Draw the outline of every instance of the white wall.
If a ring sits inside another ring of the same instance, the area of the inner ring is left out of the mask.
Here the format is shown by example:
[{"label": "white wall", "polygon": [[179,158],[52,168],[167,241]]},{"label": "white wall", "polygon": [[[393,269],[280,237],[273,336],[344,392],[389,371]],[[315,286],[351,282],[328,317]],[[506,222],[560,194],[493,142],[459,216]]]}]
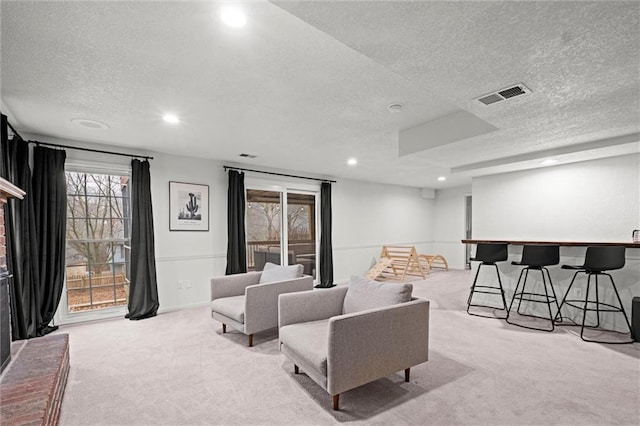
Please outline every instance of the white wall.
[{"label": "white wall", "polygon": [[[153,201],[157,274],[160,310],[205,303],[210,300],[209,279],[215,275],[224,275],[226,264],[227,225],[226,219],[227,191],[227,177],[220,162],[193,158],[154,154],[154,159],[151,163],[152,200]],[[173,181],[209,185],[210,212],[209,217],[209,231],[169,231],[169,181]],[[178,285],[182,280],[182,286]]]},{"label": "white wall", "polygon": [[518,172],[474,178],[472,183],[473,197],[473,239],[600,241],[631,241],[631,230],[640,228],[640,155],[628,155],[624,156]]},{"label": "white wall", "polygon": [[466,246],[460,242],[466,237],[465,233],[466,203],[465,197],[471,195],[471,186],[463,186],[454,188],[439,190],[436,191],[433,225],[434,245],[433,254],[439,254],[444,256],[448,263],[449,268],[456,269],[465,269],[465,254]]},{"label": "white wall", "polygon": [[415,245],[419,253],[431,253],[433,248],[433,235],[432,228],[434,213],[434,200],[422,198],[420,189],[341,179],[332,187],[334,270],[334,279],[339,282],[347,280],[353,274],[363,275],[378,259],[383,244],[406,244]]}]

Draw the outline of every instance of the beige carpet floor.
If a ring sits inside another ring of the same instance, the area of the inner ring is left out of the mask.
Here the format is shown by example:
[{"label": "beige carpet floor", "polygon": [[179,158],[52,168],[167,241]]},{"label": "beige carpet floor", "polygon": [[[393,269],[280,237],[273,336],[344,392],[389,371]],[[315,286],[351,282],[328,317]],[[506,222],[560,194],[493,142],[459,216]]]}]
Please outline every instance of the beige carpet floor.
[{"label": "beige carpet floor", "polygon": [[331,397],[304,374],[294,375],[292,363],[279,353],[276,331],[256,335],[254,348],[246,348],[246,336],[233,332],[222,335],[220,324],[211,319],[206,306],[161,314],[154,318],[136,322],[120,319],[63,327],[58,332],[70,334],[71,369],[61,412],[60,425],[323,425],[344,423],[382,425],[504,424],[577,425],[640,424],[640,345],[603,345],[582,342],[573,327],[562,327],[551,333],[527,330],[507,324],[503,321],[469,316],[465,311],[467,296],[472,277],[469,271],[435,271],[424,281],[415,282],[413,294],[431,300],[430,343],[430,361],[412,369],[411,383],[405,383],[401,372],[345,393],[340,398],[341,412],[331,410]]}]

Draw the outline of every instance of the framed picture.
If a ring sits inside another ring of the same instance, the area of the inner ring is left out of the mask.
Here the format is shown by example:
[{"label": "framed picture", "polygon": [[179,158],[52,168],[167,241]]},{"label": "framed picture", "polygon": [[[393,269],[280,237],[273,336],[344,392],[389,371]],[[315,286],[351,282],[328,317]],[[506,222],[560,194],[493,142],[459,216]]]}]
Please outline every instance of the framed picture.
[{"label": "framed picture", "polygon": [[169,227],[170,231],[209,231],[209,185],[194,184],[169,181],[169,200],[170,218]]}]

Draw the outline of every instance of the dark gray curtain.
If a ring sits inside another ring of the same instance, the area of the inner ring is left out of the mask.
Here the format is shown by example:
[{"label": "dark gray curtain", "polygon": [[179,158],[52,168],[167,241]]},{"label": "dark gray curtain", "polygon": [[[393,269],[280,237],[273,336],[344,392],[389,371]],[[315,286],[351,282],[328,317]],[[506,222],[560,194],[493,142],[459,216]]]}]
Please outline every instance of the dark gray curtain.
[{"label": "dark gray curtain", "polygon": [[131,279],[128,306],[128,313],[125,317],[131,320],[139,320],[155,316],[159,307],[155,258],[154,233],[149,162],[132,159],[131,196]]},{"label": "dark gray curtain", "polygon": [[38,250],[37,262],[39,273],[40,312],[41,322],[38,328],[38,335],[44,335],[58,328],[49,325],[58,307],[62,293],[64,283],[67,195],[66,186],[65,165],[66,151],[37,146],[33,149],[33,174],[32,179],[33,199]]},{"label": "dark gray curtain", "polygon": [[28,144],[18,137],[8,140],[8,130],[6,118],[3,114],[2,119],[2,136],[0,146],[1,176],[27,192],[23,200],[11,199],[5,206],[5,227],[7,251],[7,267],[13,276],[10,289],[12,340],[18,340],[31,338],[38,336],[38,329],[42,322],[40,311],[40,299],[38,263],[35,261],[38,257],[31,175]]},{"label": "dark gray curtain", "polygon": [[247,272],[246,259],[245,215],[245,198],[244,173],[233,170],[229,170],[228,201],[228,237],[227,258],[226,275],[241,273]]},{"label": "dark gray curtain", "polygon": [[333,281],[333,267],[332,244],[332,215],[331,192],[331,182],[323,182],[321,185],[321,228],[320,251],[320,284],[316,287],[330,287],[334,286]]}]

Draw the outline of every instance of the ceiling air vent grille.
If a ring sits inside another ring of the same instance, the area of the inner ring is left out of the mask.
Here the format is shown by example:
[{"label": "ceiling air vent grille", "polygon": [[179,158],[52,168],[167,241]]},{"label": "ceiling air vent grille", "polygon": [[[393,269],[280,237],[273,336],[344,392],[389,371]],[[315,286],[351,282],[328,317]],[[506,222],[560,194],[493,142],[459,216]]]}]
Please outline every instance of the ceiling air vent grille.
[{"label": "ceiling air vent grille", "polygon": [[506,88],[489,94],[476,99],[486,105],[488,105],[508,99],[517,96],[527,94],[532,92],[523,84],[519,84],[512,87]]}]

